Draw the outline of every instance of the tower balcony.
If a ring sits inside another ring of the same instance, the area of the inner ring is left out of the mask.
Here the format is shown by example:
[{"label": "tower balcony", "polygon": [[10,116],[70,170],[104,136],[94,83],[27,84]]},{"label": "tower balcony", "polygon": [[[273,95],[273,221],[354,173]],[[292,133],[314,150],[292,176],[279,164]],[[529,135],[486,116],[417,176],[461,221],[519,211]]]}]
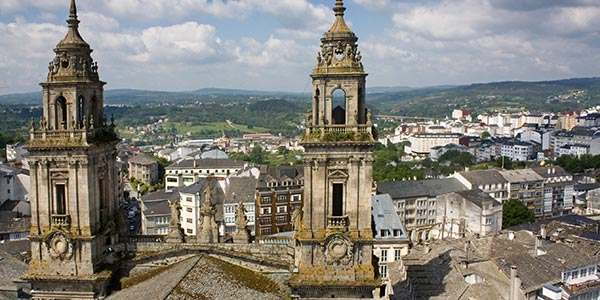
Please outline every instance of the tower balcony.
[{"label": "tower balcony", "polygon": [[51,217],[51,227],[56,228],[66,228],[70,227],[71,223],[71,220],[70,215],[64,214],[52,214]]},{"label": "tower balcony", "polygon": [[55,130],[43,128],[33,129],[35,128],[30,129],[30,140],[29,145],[33,147],[56,146],[87,145],[88,143],[103,142],[117,139],[117,136],[114,130],[114,125],[110,125],[92,129],[86,128],[78,129],[79,128],[68,129],[63,129]]},{"label": "tower balcony", "polygon": [[355,125],[316,125],[307,127],[303,138],[303,142],[370,142],[374,141],[373,133],[371,124],[357,124]]},{"label": "tower balcony", "polygon": [[345,216],[327,216],[327,230],[330,231],[347,231],[349,226],[349,219],[347,215],[343,215]]}]

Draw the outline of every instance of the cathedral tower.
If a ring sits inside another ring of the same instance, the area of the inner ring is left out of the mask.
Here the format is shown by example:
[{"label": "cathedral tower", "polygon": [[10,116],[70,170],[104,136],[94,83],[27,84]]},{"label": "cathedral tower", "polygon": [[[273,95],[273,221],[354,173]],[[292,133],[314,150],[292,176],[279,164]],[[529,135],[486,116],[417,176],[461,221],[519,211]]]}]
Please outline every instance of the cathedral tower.
[{"label": "cathedral tower", "polygon": [[114,130],[114,124],[108,124],[103,109],[103,87],[105,83],[99,80],[98,66],[91,56],[92,49],[83,39],[78,30],[78,20],[75,0],[71,0],[70,15],[68,19],[68,32],[63,40],[53,49],[57,56],[49,63],[47,81],[41,84],[43,91],[43,117],[37,122],[31,121],[30,138],[27,148],[30,153],[32,223],[30,234],[32,256],[28,271],[23,277],[32,283],[33,299],[103,299],[112,274],[112,268],[118,247],[119,236],[116,221],[118,213],[117,198],[117,175],[115,166],[117,137]]},{"label": "cathedral tower", "polygon": [[302,143],[305,149],[304,162],[305,190],[302,221],[296,229],[298,272],[293,275],[289,282],[295,292],[303,298],[372,298],[371,291],[381,284],[375,278],[372,257],[373,234],[371,225],[372,151],[374,143],[370,114],[365,103],[365,84],[366,78],[357,44],[358,39],[344,21],[345,8],[342,0],[337,0],[334,10],[336,18],[334,24],[321,40],[321,50],[317,55],[317,65],[311,75],[313,95],[312,108],[307,114],[306,129]]}]

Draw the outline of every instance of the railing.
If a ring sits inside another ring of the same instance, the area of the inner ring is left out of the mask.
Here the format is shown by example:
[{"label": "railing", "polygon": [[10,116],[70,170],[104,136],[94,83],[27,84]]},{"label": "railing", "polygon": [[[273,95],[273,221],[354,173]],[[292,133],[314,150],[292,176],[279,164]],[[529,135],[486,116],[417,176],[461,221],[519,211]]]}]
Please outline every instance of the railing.
[{"label": "railing", "polygon": [[347,230],[349,225],[349,219],[347,215],[343,216],[328,216],[327,219],[327,229],[330,230]]},{"label": "railing", "polygon": [[51,223],[52,227],[70,227],[71,223],[71,220],[70,215],[62,214],[54,214],[52,215],[51,216]]},{"label": "railing", "polygon": [[38,128],[40,129],[30,129],[30,140],[46,140],[57,139],[75,141],[88,141],[88,137],[94,137],[96,133],[101,134],[107,132],[114,133],[114,126],[110,125],[112,126],[107,126],[90,129],[80,128],[82,129],[65,129],[53,130]]},{"label": "railing", "polygon": [[307,134],[318,132],[325,133],[323,134],[330,133],[372,133],[372,125],[368,124],[360,124],[358,125],[336,125],[314,126],[310,126],[306,128]]}]

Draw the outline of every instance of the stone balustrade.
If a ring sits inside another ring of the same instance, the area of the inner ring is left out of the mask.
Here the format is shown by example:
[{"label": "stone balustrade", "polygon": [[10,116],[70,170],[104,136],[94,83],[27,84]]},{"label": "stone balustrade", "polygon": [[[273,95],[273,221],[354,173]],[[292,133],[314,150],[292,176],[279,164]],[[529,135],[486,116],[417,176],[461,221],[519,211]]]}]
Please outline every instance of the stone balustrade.
[{"label": "stone balustrade", "polygon": [[327,219],[327,230],[345,231],[348,229],[349,223],[349,219],[347,215],[343,215],[345,216],[328,216]]},{"label": "stone balustrade", "polygon": [[70,227],[71,223],[71,220],[70,215],[66,214],[52,214],[51,217],[51,225],[54,227]]}]

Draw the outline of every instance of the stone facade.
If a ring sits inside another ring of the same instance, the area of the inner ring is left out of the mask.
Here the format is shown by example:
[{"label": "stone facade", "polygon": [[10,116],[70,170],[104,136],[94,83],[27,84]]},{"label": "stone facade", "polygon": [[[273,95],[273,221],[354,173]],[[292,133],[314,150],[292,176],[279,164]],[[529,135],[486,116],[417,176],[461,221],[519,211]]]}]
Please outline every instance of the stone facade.
[{"label": "stone facade", "polygon": [[76,3],[72,0],[70,15],[68,20],[69,30],[66,36],[55,48],[56,58],[50,63],[47,82],[41,84],[43,88],[43,115],[38,126],[32,121],[27,149],[30,153],[32,220],[30,235],[32,256],[28,271],[22,278],[31,282],[33,299],[99,299],[105,295],[113,271],[104,267],[115,262],[115,246],[119,241],[117,196],[116,149],[117,140],[113,124],[108,125],[103,109],[103,87],[105,83],[99,80],[97,64],[92,60],[90,46],[79,36]]},{"label": "stone facade", "polygon": [[[304,298],[371,298],[373,289],[382,283],[376,279],[372,259],[374,238],[371,225],[372,153],[374,141],[371,131],[370,114],[365,105],[365,87],[366,77],[356,43],[358,39],[344,21],[345,8],[341,0],[337,0],[334,10],[336,17],[335,23],[322,39],[321,51],[317,56],[317,65],[311,76],[313,80],[313,95],[312,110],[308,112],[306,130],[302,143],[305,149],[304,172],[305,183],[302,221],[296,227],[295,232],[298,270],[289,281],[293,292]],[[339,90],[344,94],[344,103],[334,107],[334,93]]]}]

